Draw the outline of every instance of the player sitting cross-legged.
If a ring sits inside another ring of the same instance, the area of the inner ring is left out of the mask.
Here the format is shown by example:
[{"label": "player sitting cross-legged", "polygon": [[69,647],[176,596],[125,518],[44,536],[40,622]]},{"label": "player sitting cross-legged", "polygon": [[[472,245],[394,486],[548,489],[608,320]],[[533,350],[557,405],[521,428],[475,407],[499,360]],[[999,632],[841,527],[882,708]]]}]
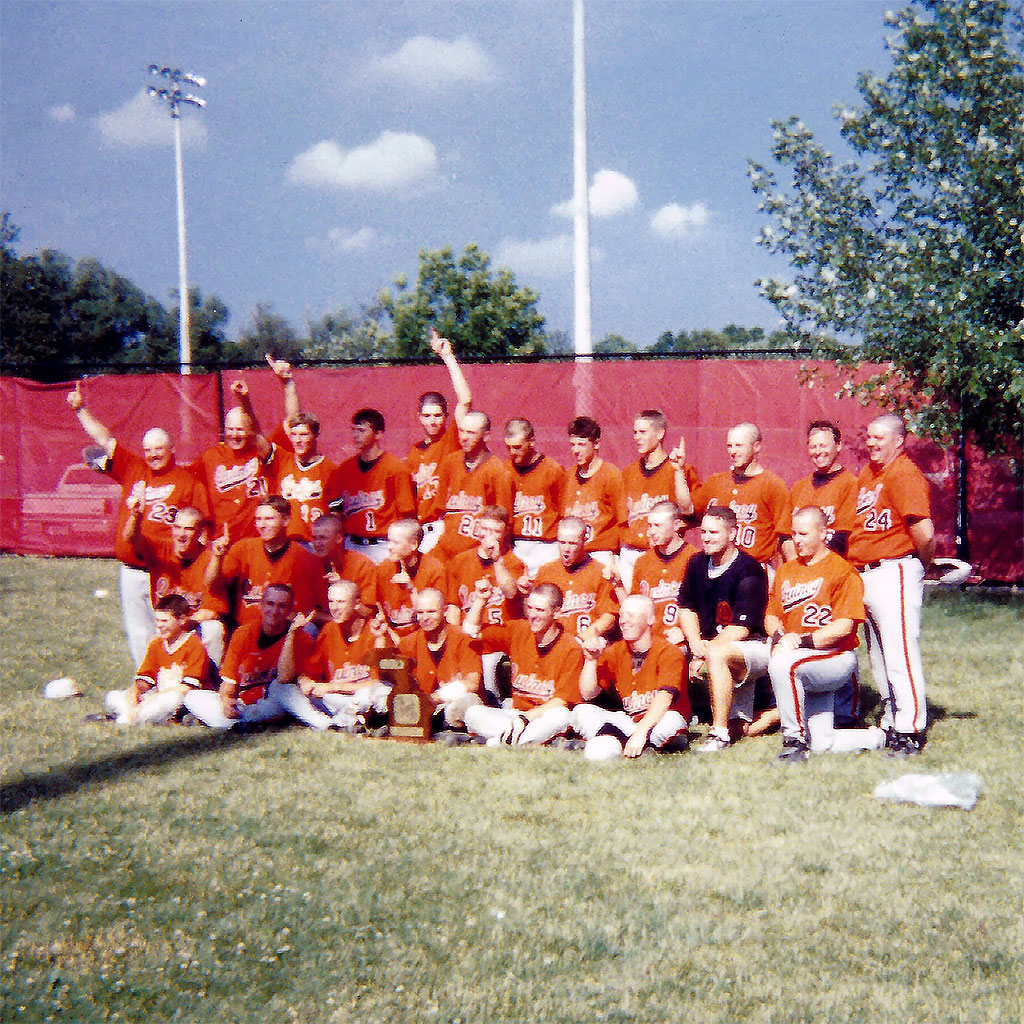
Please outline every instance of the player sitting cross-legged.
[{"label": "player sitting cross-legged", "polygon": [[585,755],[588,759],[601,760],[624,756],[631,758],[639,757],[646,748],[678,751],[687,749],[690,708],[685,657],[679,649],[653,633],[655,618],[653,602],[647,596],[635,595],[626,598],[619,613],[619,623],[622,639],[612,644],[598,656],[587,651],[579,685],[581,698],[591,702],[603,692],[621,703],[622,711],[609,711],[592,703],[581,703],[574,707],[571,718],[572,728],[586,740]]},{"label": "player sitting cross-legged", "polygon": [[502,626],[480,626],[482,613],[491,589],[490,584],[481,579],[463,629],[471,637],[481,636],[481,648],[485,651],[500,650],[509,654],[512,667],[512,696],[499,708],[478,705],[469,708],[464,715],[467,731],[486,738],[488,745],[520,745],[546,743],[568,730],[571,708],[579,699],[578,681],[583,661],[582,649],[573,637],[556,620],[562,600],[562,593],[553,584],[542,584],[534,588],[524,602],[526,620],[515,620]]},{"label": "player sitting cross-legged", "polygon": [[131,686],[126,690],[108,691],[105,700],[106,709],[121,724],[145,723],[154,724],[168,721],[183,706],[187,694],[194,690],[213,690],[216,685],[216,671],[190,622],[191,611],[186,598],[178,594],[171,594],[158,600],[154,611],[157,627],[157,637],[151,641]]},{"label": "player sitting cross-legged", "polygon": [[766,615],[766,628],[771,633],[768,669],[780,713],[783,741],[779,762],[796,763],[806,760],[809,751],[881,748],[885,736],[881,729],[855,730],[834,730],[835,695],[857,671],[857,630],[864,617],[863,586],[859,575],[848,562],[828,548],[828,516],[817,506],[805,506],[791,517],[797,558],[781,566],[773,584]]}]

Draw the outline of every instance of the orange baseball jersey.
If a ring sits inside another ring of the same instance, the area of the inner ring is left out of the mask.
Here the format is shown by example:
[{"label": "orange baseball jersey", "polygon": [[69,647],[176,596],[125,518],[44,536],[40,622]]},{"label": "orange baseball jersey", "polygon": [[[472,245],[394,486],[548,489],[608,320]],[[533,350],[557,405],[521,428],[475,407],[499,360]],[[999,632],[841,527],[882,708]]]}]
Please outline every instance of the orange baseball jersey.
[{"label": "orange baseball jersey", "polygon": [[227,581],[237,580],[237,597],[234,614],[240,624],[260,620],[260,606],[265,586],[274,583],[288,584],[294,590],[294,611],[306,614],[317,608],[323,591],[323,563],[295,541],[289,541],[281,551],[269,557],[260,538],[248,538],[233,544],[223,559],[222,574]]},{"label": "orange baseball jersey", "polygon": [[222,592],[212,592],[205,586],[205,574],[210,556],[209,550],[204,550],[192,561],[183,560],[174,551],[173,542],[169,540],[150,542],[143,539],[142,546],[143,564],[150,574],[151,603],[155,607],[160,598],[172,594],[179,594],[188,600],[190,611],[194,613],[201,608],[211,611],[219,618],[228,612],[227,601]]},{"label": "orange baseball jersey", "polygon": [[582,648],[571,634],[560,626],[556,640],[540,649],[527,621],[517,620],[501,626],[484,627],[478,647],[485,652],[504,652],[509,654],[512,667],[512,696],[514,709],[521,711],[529,710],[554,699],[561,699],[570,707],[579,702],[579,678],[583,663]]},{"label": "orange baseball jersey", "polygon": [[855,524],[850,538],[849,556],[854,565],[861,566],[877,560],[897,558],[914,553],[916,548],[908,529],[908,522],[931,518],[928,481],[906,455],[901,453],[880,470],[870,461],[859,473]]},{"label": "orange baseball jersey", "polygon": [[437,546],[439,551],[449,558],[476,545],[475,517],[485,506],[496,505],[512,510],[512,491],[510,477],[497,459],[488,451],[471,472],[467,468],[462,450],[441,460],[439,471],[439,489],[445,500],[444,529]]},{"label": "orange baseball jersey", "polygon": [[610,645],[600,656],[597,667],[597,680],[603,689],[617,694],[622,702],[623,710],[638,722],[646,713],[656,693],[662,690],[668,690],[674,697],[669,709],[676,711],[688,721],[691,713],[686,676],[686,658],[679,649],[662,638],[655,636],[649,649],[643,657],[634,657],[627,643],[621,640]]},{"label": "orange baseball jersey", "polygon": [[217,689],[217,673],[198,635],[192,631],[187,631],[177,638],[173,645],[168,645],[166,641],[159,637],[154,638],[149,644],[136,673],[136,679],[160,689],[183,683],[190,687],[200,689]]},{"label": "orange baseball jersey", "polygon": [[[626,521],[620,536],[621,545],[645,550],[648,546],[647,533],[647,516],[655,505],[663,501],[675,502],[675,481],[673,464],[666,458],[655,470],[646,470],[639,459],[631,463],[622,472],[626,511]],[[699,479],[695,468],[685,464],[684,474],[692,495],[699,486]]]},{"label": "orange baseball jersey", "polygon": [[[807,635],[836,619],[852,619],[856,624],[865,620],[863,581],[855,569],[843,558],[829,550],[824,558],[812,564],[806,564],[797,559],[786,562],[777,570],[765,615],[780,619],[784,633]],[[837,649],[853,650],[859,645],[855,628],[851,635],[837,645]]]},{"label": "orange baseball jersey", "polygon": [[447,570],[440,561],[429,554],[420,554],[416,567],[408,569],[411,580],[411,587],[393,582],[392,577],[399,572],[400,567],[397,561],[389,558],[375,568],[375,602],[391,626],[400,636],[412,633],[417,627],[413,605],[414,594],[418,591],[433,588],[446,595],[449,587]]},{"label": "orange baseball jersey", "polygon": [[254,517],[256,508],[264,497],[272,492],[276,448],[272,449],[266,460],[261,460],[255,450],[243,455],[238,454],[221,442],[201,454],[190,468],[205,485],[215,526],[214,536],[218,535],[226,523],[232,541],[255,536]]},{"label": "orange baseball jersey", "polygon": [[562,467],[543,454],[533,465],[524,469],[511,463],[507,464],[513,495],[512,518],[511,526],[514,539],[554,541],[557,535],[557,524],[561,514],[562,495],[565,481],[565,472]]},{"label": "orange baseball jersey", "polygon": [[[449,604],[459,607],[463,616],[467,614],[473,597],[476,581],[486,579],[494,589],[497,583],[493,562],[481,558],[477,547],[457,555],[450,564],[447,598]],[[521,606],[517,597],[510,602],[505,596],[493,593],[483,609],[481,622],[485,625],[499,625],[522,617]],[[524,563],[510,550],[501,556],[500,562],[517,581],[526,572]]]},{"label": "orange baseball jersey", "polygon": [[[288,634],[287,629],[275,638],[262,633],[260,621],[254,621],[240,626],[233,634],[224,655],[220,671],[222,685],[235,686],[237,699],[246,704],[253,704],[265,697],[268,686],[277,679],[277,667],[284,641]],[[296,638],[296,658],[299,658],[299,649],[305,642],[301,637],[311,642],[307,634],[301,632]]]},{"label": "orange baseball jersey", "polygon": [[341,548],[337,554],[321,562],[323,577],[320,606],[327,609],[327,591],[334,575],[343,580],[350,580],[358,586],[362,603],[368,608],[373,608],[377,602],[376,589],[376,565],[368,558],[360,553]]},{"label": "orange baseball jersey", "polygon": [[400,639],[400,650],[403,656],[414,659],[416,664],[413,673],[420,687],[424,692],[429,693],[450,682],[457,681],[464,683],[468,692],[480,692],[482,685],[482,671],[480,655],[470,638],[455,626],[447,625],[444,643],[438,651],[432,651],[429,647],[422,629]]},{"label": "orange baseball jersey", "polygon": [[412,477],[416,492],[418,517],[421,523],[428,523],[441,519],[444,514],[445,497],[440,488],[439,466],[443,458],[459,452],[458,429],[453,416],[446,429],[433,443],[423,439],[414,445],[406,458],[406,465]]},{"label": "orange baseball jersey", "polygon": [[698,490],[694,500],[696,510],[701,514],[712,505],[729,506],[737,515],[737,546],[763,564],[770,562],[778,551],[780,537],[788,536],[791,528],[791,507],[789,490],[779,476],[767,470],[753,476],[727,471],[712,475]]},{"label": "orange baseball jersey", "polygon": [[676,552],[667,557],[653,549],[644,552],[636,562],[632,582],[632,593],[647,596],[654,603],[655,615],[654,634],[663,638],[667,630],[678,625],[678,597],[687,564],[696,551],[689,543],[685,542]]},{"label": "orange baseball jersey", "polygon": [[308,541],[311,537],[311,525],[328,510],[327,495],[328,481],[336,468],[335,464],[323,456],[317,456],[308,464],[302,464],[292,452],[282,450],[277,452],[273,491],[288,500],[291,507],[291,514],[288,524],[288,536],[299,540]]},{"label": "orange baseball jersey", "polygon": [[558,614],[558,619],[571,634],[582,635],[597,618],[606,613],[617,615],[618,609],[611,583],[603,575],[604,566],[588,556],[582,563],[567,570],[559,559],[542,565],[538,571],[534,584],[552,583],[560,589],[564,596],[562,607]]},{"label": "orange baseball jersey", "polygon": [[793,512],[805,506],[818,506],[825,514],[828,522],[827,539],[830,544],[836,533],[849,535],[854,526],[857,491],[857,480],[847,469],[843,468],[833,473],[815,473],[799,481],[792,487],[791,504]]},{"label": "orange baseball jersey", "polygon": [[329,505],[342,515],[345,532],[354,537],[386,537],[389,525],[400,518],[415,518],[416,504],[411,477],[404,463],[386,451],[372,463],[364,463],[357,455],[347,459],[332,473],[328,486]]},{"label": "orange baseball jersey", "polygon": [[588,551],[618,551],[620,531],[626,519],[626,510],[621,471],[603,459],[601,465],[590,477],[583,477],[578,469],[566,471],[562,497],[563,515],[579,517],[587,524],[586,545]]},{"label": "orange baseball jersey", "polygon": [[210,517],[210,504],[206,489],[190,469],[173,464],[159,471],[153,471],[140,456],[115,441],[113,452],[106,464],[105,472],[122,486],[123,501],[119,504],[115,538],[115,556],[125,564],[140,567],[141,563],[131,543],[123,539],[124,529],[128,514],[126,499],[138,489],[144,488],[145,504],[141,526],[141,535],[148,540],[170,539],[170,526],[178,509],[193,506],[205,517]]},{"label": "orange baseball jersey", "polygon": [[296,652],[296,667],[299,675],[305,676],[317,683],[327,683],[332,688],[330,692],[350,693],[379,679],[376,670],[370,667],[375,651],[374,639],[368,625],[364,622],[358,634],[351,640],[346,637],[340,625],[332,620],[324,626],[317,638],[314,649],[307,647],[301,658]]}]

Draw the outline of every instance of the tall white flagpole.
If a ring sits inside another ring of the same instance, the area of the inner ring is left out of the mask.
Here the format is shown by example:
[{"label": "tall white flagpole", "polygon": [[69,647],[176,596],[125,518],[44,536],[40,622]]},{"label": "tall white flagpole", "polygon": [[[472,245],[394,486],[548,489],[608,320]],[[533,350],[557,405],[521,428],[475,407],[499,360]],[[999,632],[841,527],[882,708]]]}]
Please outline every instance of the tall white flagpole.
[{"label": "tall white flagpole", "polygon": [[592,354],[589,216],[589,203],[587,157],[586,86],[584,38],[584,0],[574,0],[574,63],[573,84],[574,106],[574,251],[575,307],[574,349],[577,359]]}]

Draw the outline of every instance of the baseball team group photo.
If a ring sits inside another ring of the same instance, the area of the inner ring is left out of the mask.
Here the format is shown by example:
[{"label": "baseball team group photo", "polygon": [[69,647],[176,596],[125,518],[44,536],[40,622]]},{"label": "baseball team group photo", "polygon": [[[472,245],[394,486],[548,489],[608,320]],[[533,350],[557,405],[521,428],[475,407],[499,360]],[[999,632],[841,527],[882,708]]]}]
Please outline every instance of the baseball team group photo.
[{"label": "baseball team group photo", "polygon": [[387,1024],[998,1024],[1018,1018],[1022,985],[1024,653],[1024,12],[1015,0],[759,2],[535,0],[179,3],[8,0],[0,30],[3,213],[0,219],[0,1022]]}]

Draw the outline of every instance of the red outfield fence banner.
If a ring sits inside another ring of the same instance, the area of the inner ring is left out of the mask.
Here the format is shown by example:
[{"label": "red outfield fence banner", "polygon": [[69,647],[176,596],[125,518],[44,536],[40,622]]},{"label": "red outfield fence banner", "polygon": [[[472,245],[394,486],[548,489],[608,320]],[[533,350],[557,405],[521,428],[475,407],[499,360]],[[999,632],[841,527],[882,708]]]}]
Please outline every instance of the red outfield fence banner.
[{"label": "red outfield fence banner", "polygon": [[[820,418],[833,420],[843,429],[844,463],[855,472],[866,460],[864,441],[867,423],[880,410],[834,394],[841,384],[801,384],[800,363],[774,360],[687,360],[564,362],[470,365],[465,370],[477,407],[492,418],[491,449],[504,457],[503,426],[508,419],[523,415],[535,425],[539,448],[565,465],[571,463],[566,428],[576,414],[592,415],[603,427],[602,455],[621,467],[636,457],[632,437],[632,416],[643,408],[661,408],[669,419],[668,448],[685,436],[687,456],[704,478],[727,467],[724,435],[736,421],[755,421],[763,431],[762,463],[790,484],[810,473],[806,450],[806,424]],[[82,448],[90,443],[64,399],[72,384],[42,384],[10,377],[0,379],[0,501],[0,548],[24,554],[110,556],[120,487],[83,463]],[[247,382],[264,431],[269,432],[283,416],[281,385],[267,368],[184,377],[172,373],[93,377],[82,388],[88,407],[122,443],[138,452],[145,429],[161,425],[175,438],[178,462],[185,463],[219,439],[221,412],[234,401],[226,387],[238,376]],[[451,394],[446,372],[440,365],[296,369],[302,405],[321,419],[320,449],[338,462],[352,453],[349,416],[363,406],[378,407],[388,420],[387,448],[403,457],[419,437],[417,398],[425,389]],[[968,559],[981,579],[1014,583],[1024,578],[1024,514],[1018,464],[1010,457],[988,458],[968,447],[965,460]],[[911,438],[907,451],[929,479],[940,555],[956,554],[960,458],[957,452]]]}]

